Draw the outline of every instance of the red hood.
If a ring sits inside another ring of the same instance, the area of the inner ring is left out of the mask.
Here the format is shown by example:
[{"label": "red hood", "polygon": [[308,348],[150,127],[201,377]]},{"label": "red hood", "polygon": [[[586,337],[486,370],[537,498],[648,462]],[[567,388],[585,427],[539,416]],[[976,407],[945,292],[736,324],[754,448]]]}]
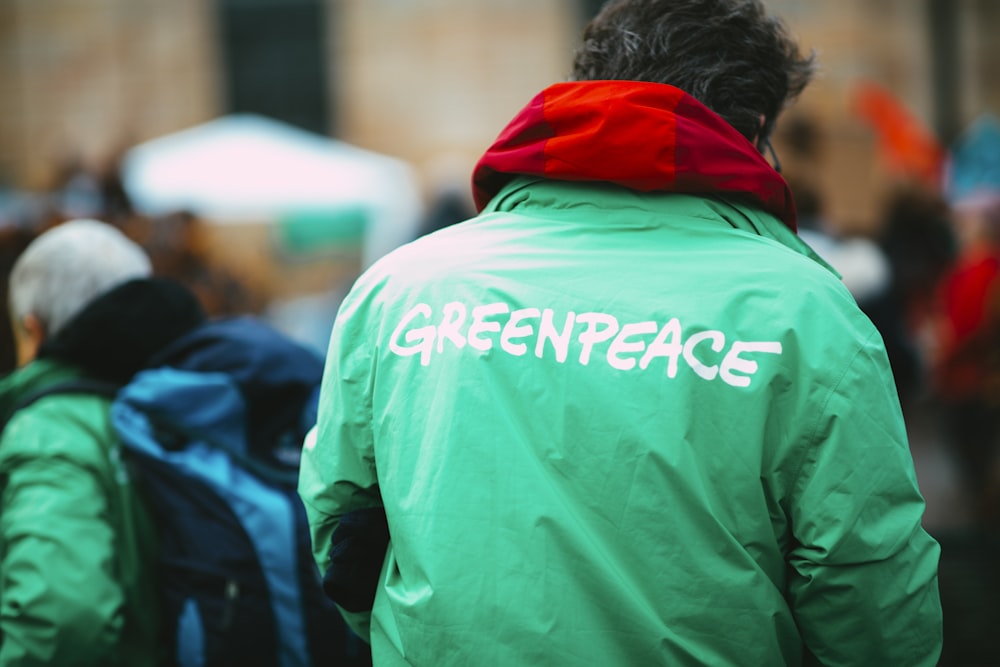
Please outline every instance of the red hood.
[{"label": "red hood", "polygon": [[787,183],[763,158],[753,144],[713,112],[685,92],[669,85],[629,81],[587,81],[554,84],[537,95],[507,126],[477,164],[473,176],[473,196],[480,211],[515,175],[530,175],[559,180],[611,182],[638,191],[727,194],[749,198],[796,230],[796,211]]}]

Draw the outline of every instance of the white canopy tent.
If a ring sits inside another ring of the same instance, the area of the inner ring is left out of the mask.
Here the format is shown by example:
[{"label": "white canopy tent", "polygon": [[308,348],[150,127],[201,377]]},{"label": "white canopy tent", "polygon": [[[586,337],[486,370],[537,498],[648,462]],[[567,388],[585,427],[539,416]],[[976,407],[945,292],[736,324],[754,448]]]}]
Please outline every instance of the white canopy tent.
[{"label": "white canopy tent", "polygon": [[185,210],[215,225],[236,222],[279,222],[297,215],[307,215],[321,224],[326,214],[332,226],[343,220],[343,211],[361,210],[364,215],[362,262],[365,267],[390,250],[416,237],[424,210],[414,171],[405,162],[257,115],[241,114],[218,118],[207,123],[137,145],[125,154],[121,172],[126,191],[139,213],[156,216]]}]

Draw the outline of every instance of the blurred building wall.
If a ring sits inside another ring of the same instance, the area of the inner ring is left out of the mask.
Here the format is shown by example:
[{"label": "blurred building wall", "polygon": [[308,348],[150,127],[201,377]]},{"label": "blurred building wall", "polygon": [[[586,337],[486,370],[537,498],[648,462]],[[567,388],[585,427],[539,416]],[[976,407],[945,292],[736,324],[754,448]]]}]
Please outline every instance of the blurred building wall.
[{"label": "blurred building wall", "polygon": [[[585,12],[596,4],[591,0],[320,0],[327,4],[327,69],[332,133],[349,142],[409,160],[423,173],[439,175],[441,162],[450,164],[449,173],[464,173],[512,115],[546,84],[565,78]],[[0,0],[0,183],[37,189],[50,183],[61,164],[77,156],[99,166],[129,144],[194,125],[228,112],[215,0]],[[860,78],[870,79],[889,89],[924,123],[935,128],[945,101],[961,126],[985,111],[1000,113],[1000,45],[993,35],[1000,24],[1000,4],[994,0],[828,0],[764,0],[770,9],[783,16],[806,48],[817,49],[822,74],[785,119],[806,119],[817,129],[814,155],[796,155],[780,130],[775,143],[789,175],[803,174],[820,188],[827,215],[843,226],[865,228],[874,224],[881,198],[893,182],[874,154],[875,137],[851,110],[851,89]],[[955,35],[943,43],[929,18],[933,4],[953,14]],[[944,82],[955,92],[944,100],[937,94]],[[294,2],[306,0],[244,0],[249,3]],[[944,78],[934,70],[944,62]]]},{"label": "blurred building wall", "polygon": [[201,122],[217,114],[220,108],[215,32],[209,2],[193,0],[0,0],[0,181],[28,188],[46,187],[63,164],[80,159],[98,169],[128,144]]},{"label": "blurred building wall", "polygon": [[[818,186],[825,215],[844,231],[871,232],[878,224],[886,196],[905,179],[890,169],[878,152],[878,139],[873,129],[858,116],[855,106],[859,82],[872,81],[893,94],[904,107],[946,146],[965,127],[983,112],[1000,113],[1000,44],[994,37],[1000,25],[1000,2],[988,0],[765,0],[767,7],[785,19],[804,47],[816,49],[820,66],[818,77],[784,118],[775,142],[790,177]],[[815,152],[797,157],[786,141],[790,119],[807,120],[816,128]]]},{"label": "blurred building wall", "polygon": [[[783,160],[786,175],[819,190],[823,215],[847,231],[866,231],[876,225],[883,194],[893,183],[875,151],[876,136],[853,109],[855,87],[863,80],[874,81],[895,93],[928,128],[932,124],[931,56],[927,40],[926,14],[918,9],[923,0],[843,0],[815,2],[796,0],[767,0],[768,8],[783,17],[804,48],[816,50],[819,66],[816,78],[779,124],[774,144]],[[782,130],[791,125],[790,119],[811,123],[816,131],[814,149],[799,156],[792,150]]]},{"label": "blurred building wall", "polygon": [[574,44],[583,22],[574,0],[341,0],[338,13],[341,50],[335,56],[341,87],[338,93],[344,137],[376,150],[406,158],[423,170],[446,155],[470,167],[513,115],[547,84],[567,77]]}]

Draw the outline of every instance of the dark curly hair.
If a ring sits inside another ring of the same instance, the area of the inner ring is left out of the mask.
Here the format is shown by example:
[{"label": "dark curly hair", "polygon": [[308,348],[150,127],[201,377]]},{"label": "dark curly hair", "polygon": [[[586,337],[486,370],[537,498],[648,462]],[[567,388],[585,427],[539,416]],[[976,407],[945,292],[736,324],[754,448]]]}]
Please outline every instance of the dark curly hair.
[{"label": "dark curly hair", "polygon": [[803,56],[780,20],[767,14],[760,0],[611,0],[584,29],[582,43],[576,52],[572,80],[634,80],[670,84],[685,91],[713,110],[752,142],[757,137],[760,144],[768,138],[782,109],[799,95],[811,79],[815,68],[814,53]]}]

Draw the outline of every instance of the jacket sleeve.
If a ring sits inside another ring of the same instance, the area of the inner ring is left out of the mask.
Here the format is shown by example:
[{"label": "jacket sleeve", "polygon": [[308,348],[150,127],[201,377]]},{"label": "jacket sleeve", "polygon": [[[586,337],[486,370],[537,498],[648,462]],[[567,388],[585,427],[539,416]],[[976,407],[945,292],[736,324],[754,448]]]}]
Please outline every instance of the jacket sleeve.
[{"label": "jacket sleeve", "polygon": [[114,575],[115,536],[109,521],[108,490],[103,486],[104,472],[94,468],[92,461],[72,455],[74,451],[104,452],[102,447],[92,441],[98,434],[80,424],[60,422],[53,418],[13,418],[0,443],[0,471],[3,481],[0,511],[0,538],[3,544],[0,599],[0,666],[113,664],[122,628],[124,595]]},{"label": "jacket sleeve", "polygon": [[[346,300],[332,332],[321,392],[317,426],[307,436],[300,469],[299,491],[309,519],[313,553],[321,574],[326,574],[329,567],[333,534],[344,514],[356,510],[381,507],[374,458],[371,406],[371,386],[374,381],[368,335],[363,332],[364,318]],[[369,637],[370,612],[350,613],[340,609],[350,627],[364,639]]]},{"label": "jacket sleeve", "polygon": [[935,666],[942,644],[942,619],[937,580],[940,547],[921,527],[924,505],[917,483],[904,425],[885,353],[876,334],[860,350],[817,413],[814,431],[787,509],[795,542],[790,559],[789,595],[805,643],[821,664],[831,666],[890,665]]}]

